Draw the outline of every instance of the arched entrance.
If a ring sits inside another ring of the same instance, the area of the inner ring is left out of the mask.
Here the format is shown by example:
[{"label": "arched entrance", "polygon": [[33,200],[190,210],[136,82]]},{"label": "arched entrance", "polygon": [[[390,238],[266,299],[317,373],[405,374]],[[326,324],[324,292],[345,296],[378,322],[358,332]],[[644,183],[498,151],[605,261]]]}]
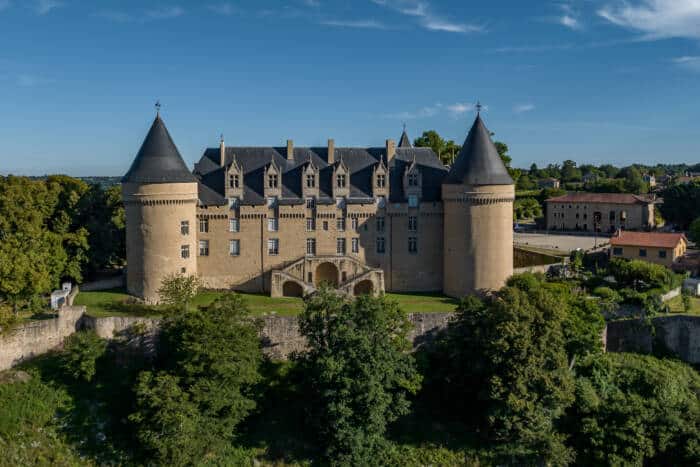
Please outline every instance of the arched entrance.
[{"label": "arched entrance", "polygon": [[365,295],[369,295],[373,294],[374,290],[374,286],[371,280],[363,280],[355,285],[353,292],[354,296]]},{"label": "arched entrance", "polygon": [[337,267],[333,264],[329,262],[321,263],[316,269],[315,278],[315,285],[318,286],[325,283],[330,285],[334,287],[338,287],[338,282],[339,272]]},{"label": "arched entrance", "polygon": [[303,297],[303,289],[301,285],[292,281],[288,281],[283,284],[283,297]]}]

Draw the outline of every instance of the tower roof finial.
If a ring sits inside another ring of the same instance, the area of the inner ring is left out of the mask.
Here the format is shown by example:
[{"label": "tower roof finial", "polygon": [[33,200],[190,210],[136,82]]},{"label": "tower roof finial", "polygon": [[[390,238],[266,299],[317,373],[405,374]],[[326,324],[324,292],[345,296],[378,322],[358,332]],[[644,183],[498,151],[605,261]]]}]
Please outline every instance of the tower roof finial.
[{"label": "tower roof finial", "polygon": [[477,100],[477,102],[475,106],[477,112],[477,116],[479,115],[483,108],[483,106],[479,100]]},{"label": "tower roof finial", "polygon": [[157,113],[157,117],[161,116],[160,115],[161,105],[160,100],[157,100],[155,104],[155,106]]}]

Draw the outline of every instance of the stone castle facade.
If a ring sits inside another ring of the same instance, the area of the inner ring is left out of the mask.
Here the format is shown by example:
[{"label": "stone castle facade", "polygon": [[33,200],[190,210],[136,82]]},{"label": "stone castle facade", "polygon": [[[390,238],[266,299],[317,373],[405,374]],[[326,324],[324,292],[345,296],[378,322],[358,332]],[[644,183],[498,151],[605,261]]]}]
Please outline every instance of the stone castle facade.
[{"label": "stone castle facade", "polygon": [[412,147],[405,130],[398,143],[388,139],[383,147],[359,148],[336,147],[333,139],[324,147],[296,147],[290,139],[285,147],[227,147],[222,137],[220,147],[207,149],[192,172],[187,168],[159,114],[122,183],[127,225],[127,288],[130,294],[156,303],[162,279],[169,274],[197,274],[207,288],[269,293],[274,296],[299,296],[311,293],[322,283],[328,283],[351,295],[381,292],[442,292],[453,297],[500,288],[513,271],[513,216],[514,186],[479,115],[451,169],[444,166],[432,149]]}]

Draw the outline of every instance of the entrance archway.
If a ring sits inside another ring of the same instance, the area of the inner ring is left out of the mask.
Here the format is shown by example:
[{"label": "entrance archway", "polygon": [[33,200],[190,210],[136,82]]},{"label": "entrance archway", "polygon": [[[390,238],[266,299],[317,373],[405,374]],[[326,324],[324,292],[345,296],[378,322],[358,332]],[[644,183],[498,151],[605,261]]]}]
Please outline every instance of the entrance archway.
[{"label": "entrance archway", "polygon": [[338,281],[339,273],[338,269],[333,263],[326,262],[319,265],[316,270],[315,277],[315,284],[317,287],[322,284],[326,283],[334,287],[338,287]]},{"label": "entrance archway", "polygon": [[374,283],[370,280],[363,280],[355,285],[353,292],[355,296],[364,295],[369,295],[373,294],[374,290]]},{"label": "entrance archway", "polygon": [[292,281],[288,281],[283,284],[283,297],[303,297],[303,289],[301,285]]}]

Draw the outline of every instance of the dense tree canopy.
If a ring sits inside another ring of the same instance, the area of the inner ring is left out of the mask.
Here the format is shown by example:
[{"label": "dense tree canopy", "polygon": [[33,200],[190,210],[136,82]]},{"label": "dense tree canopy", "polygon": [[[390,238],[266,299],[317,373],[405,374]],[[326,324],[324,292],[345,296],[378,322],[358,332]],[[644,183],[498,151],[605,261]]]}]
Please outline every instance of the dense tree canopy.
[{"label": "dense tree canopy", "polygon": [[664,219],[669,223],[676,224],[683,229],[687,229],[692,221],[700,217],[700,182],[696,181],[688,184],[680,184],[674,185],[668,188],[661,193],[664,201],[659,207]]}]

